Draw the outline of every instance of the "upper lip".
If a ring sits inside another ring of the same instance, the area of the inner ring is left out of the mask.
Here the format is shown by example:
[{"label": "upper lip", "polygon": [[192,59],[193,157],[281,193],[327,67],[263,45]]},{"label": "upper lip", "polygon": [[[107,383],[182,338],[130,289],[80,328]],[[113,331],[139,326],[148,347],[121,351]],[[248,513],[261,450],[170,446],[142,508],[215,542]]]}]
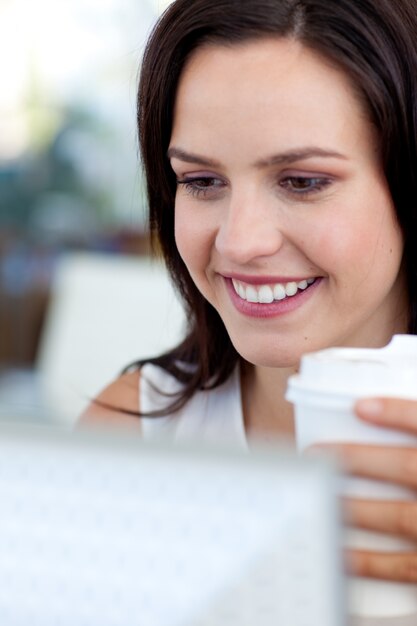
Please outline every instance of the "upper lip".
[{"label": "upper lip", "polygon": [[256,285],[260,285],[281,283],[298,282],[312,278],[316,277],[311,275],[293,276],[279,276],[265,275],[261,276],[257,275],[248,275],[236,273],[226,273],[228,274],[223,274],[224,278],[237,280],[249,284]]}]

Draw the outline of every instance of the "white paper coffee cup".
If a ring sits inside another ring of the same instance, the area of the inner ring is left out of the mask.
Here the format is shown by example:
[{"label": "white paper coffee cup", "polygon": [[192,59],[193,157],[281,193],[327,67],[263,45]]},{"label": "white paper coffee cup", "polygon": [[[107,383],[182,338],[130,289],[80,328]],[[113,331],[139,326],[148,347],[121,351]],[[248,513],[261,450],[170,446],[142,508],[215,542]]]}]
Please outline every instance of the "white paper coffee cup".
[{"label": "white paper coffee cup", "polygon": [[[286,398],[294,404],[297,447],[301,451],[314,444],[328,442],[349,442],[399,446],[417,446],[417,437],[364,423],[355,416],[353,409],[355,402],[360,398],[379,396],[387,396],[417,399],[417,335],[395,335],[388,347],[376,349],[332,348],[302,356],[299,373],[289,379]],[[417,612],[417,586],[413,585],[360,578],[351,578],[349,588],[349,606],[352,614],[370,617],[382,617],[406,615]],[[340,491],[345,495],[363,498],[388,499],[416,499],[416,493],[402,487],[381,482],[359,478],[345,478]],[[412,548],[412,544],[395,537],[358,530],[348,530],[346,542],[349,547],[382,551],[399,551]]]}]

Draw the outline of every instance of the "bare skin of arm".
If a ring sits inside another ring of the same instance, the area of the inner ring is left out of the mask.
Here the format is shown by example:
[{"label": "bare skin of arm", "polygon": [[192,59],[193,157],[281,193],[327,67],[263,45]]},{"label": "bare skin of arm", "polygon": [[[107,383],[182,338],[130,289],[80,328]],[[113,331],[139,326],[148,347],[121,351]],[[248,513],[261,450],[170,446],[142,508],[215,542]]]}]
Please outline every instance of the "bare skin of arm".
[{"label": "bare skin of arm", "polygon": [[78,422],[80,426],[95,426],[106,425],[114,427],[124,427],[134,429],[139,433],[141,429],[140,422],[140,418],[134,415],[129,415],[127,411],[137,413],[139,409],[139,389],[140,371],[136,371],[124,374],[107,386],[89,405],[80,417]]}]

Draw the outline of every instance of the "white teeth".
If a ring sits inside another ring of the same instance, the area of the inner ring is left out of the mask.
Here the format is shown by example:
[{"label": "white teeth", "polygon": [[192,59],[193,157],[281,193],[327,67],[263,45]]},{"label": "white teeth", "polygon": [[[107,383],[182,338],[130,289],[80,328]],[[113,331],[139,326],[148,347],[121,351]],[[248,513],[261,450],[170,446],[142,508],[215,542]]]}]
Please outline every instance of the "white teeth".
[{"label": "white teeth", "polygon": [[261,286],[258,292],[258,298],[260,303],[269,303],[273,302],[274,298],[274,294],[271,287],[267,285],[262,285],[264,286]]},{"label": "white teeth", "polygon": [[274,287],[274,299],[279,300],[281,300],[285,298],[286,296],[286,292],[285,287],[281,284],[276,284]]},{"label": "white teeth", "polygon": [[233,286],[237,294],[243,299],[252,303],[271,303],[275,300],[282,300],[287,297],[292,297],[300,290],[304,290],[316,280],[313,278],[308,278],[298,282],[292,281],[284,284],[280,283],[277,283],[273,285],[262,285],[258,287],[251,285],[246,285],[238,280],[232,279]]},{"label": "white teeth", "polygon": [[255,303],[259,302],[258,297],[258,293],[254,286],[249,286],[247,287],[246,288],[246,300],[249,302]]},{"label": "white teeth", "polygon": [[246,290],[244,286],[240,283],[234,279],[232,279],[232,282],[235,290],[242,299],[247,299],[246,296]]},{"label": "white teeth", "polygon": [[291,283],[287,283],[285,287],[285,291],[287,296],[292,296],[296,294],[298,289],[297,283],[295,282],[289,282]]}]

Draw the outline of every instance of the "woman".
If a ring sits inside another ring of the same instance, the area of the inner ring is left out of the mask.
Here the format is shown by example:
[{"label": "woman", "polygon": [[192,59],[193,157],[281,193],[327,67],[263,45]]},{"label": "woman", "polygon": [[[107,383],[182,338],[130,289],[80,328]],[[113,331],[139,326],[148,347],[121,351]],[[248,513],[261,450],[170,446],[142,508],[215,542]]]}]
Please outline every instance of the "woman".
[{"label": "woman", "polygon": [[[174,350],[137,367],[113,383],[88,410],[86,418],[125,421],[141,428],[146,438],[168,431],[175,440],[191,435],[245,443],[252,436],[293,436],[292,407],[283,399],[288,377],[296,370],[302,353],[337,345],[381,347],[396,333],[417,333],[417,5],[414,0],[242,0],[178,0],[165,12],[150,38],[144,57],[138,100],[139,133],[148,187],[151,232],[161,249],[173,279],[185,303],[189,322],[187,338]],[[417,450],[348,445],[336,447],[352,473],[417,487]],[[350,501],[349,510],[352,524],[417,540],[417,505],[412,502]],[[417,550],[399,554],[351,552],[351,569],[359,575],[417,583]],[[371,399],[357,404],[359,418],[417,434],[417,403],[392,399]]]}]

